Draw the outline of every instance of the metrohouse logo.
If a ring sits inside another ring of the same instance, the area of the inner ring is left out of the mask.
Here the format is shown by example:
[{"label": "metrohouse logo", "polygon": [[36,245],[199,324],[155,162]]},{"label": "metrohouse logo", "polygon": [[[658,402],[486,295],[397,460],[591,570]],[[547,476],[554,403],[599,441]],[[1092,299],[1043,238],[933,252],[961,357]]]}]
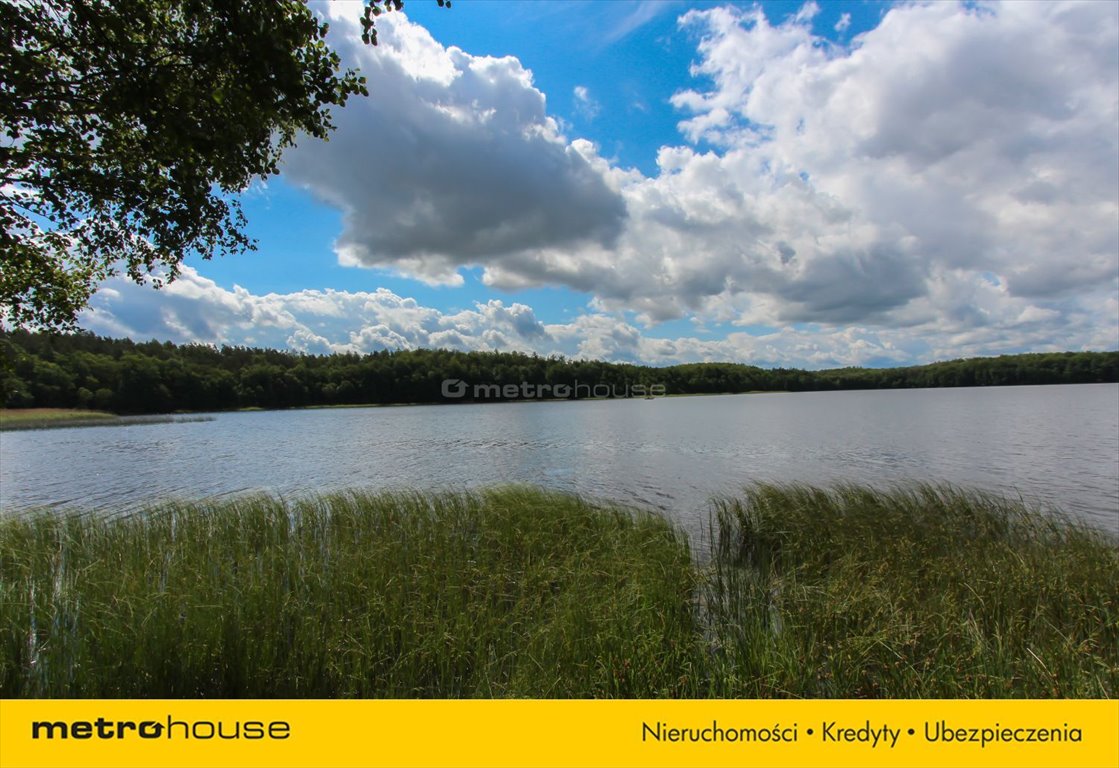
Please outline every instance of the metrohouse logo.
[{"label": "metrohouse logo", "polygon": [[176,720],[169,714],[165,719],[136,721],[132,720],[115,720],[99,717],[94,720],[62,721],[39,720],[31,722],[31,740],[119,740],[132,739],[155,740],[189,739],[200,740],[220,739],[225,740],[287,740],[291,734],[290,724],[285,721],[241,720],[227,721],[192,720],[188,721]]}]

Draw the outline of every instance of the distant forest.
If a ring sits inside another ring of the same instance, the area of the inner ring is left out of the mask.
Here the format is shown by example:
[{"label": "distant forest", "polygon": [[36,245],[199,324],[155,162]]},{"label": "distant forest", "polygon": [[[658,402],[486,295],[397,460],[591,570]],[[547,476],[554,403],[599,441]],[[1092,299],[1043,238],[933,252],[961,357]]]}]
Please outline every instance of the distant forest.
[{"label": "distant forest", "polygon": [[46,407],[99,409],[119,413],[148,413],[359,404],[427,403],[448,402],[441,390],[442,381],[453,378],[474,385],[579,385],[583,397],[590,386],[619,393],[660,385],[667,394],[739,393],[753,391],[796,391],[1118,382],[1119,352],[1042,353],[966,359],[903,368],[847,368],[815,371],[772,369],[729,363],[702,363],[657,367],[499,352],[466,352],[425,349],[354,354],[311,355],[273,350],[109,339],[85,333],[61,335],[14,330],[0,333],[0,403],[9,408]]}]

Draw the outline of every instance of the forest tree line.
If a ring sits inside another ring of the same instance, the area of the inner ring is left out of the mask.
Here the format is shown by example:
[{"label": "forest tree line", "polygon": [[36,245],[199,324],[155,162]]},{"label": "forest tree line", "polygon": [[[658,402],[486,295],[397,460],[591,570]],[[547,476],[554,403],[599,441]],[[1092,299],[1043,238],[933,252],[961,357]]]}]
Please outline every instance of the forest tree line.
[{"label": "forest tree line", "polygon": [[455,379],[471,384],[563,386],[585,394],[590,387],[622,393],[641,387],[672,395],[722,393],[1119,382],[1119,352],[1036,353],[965,359],[899,368],[847,368],[812,371],[723,363],[697,363],[660,367],[568,359],[511,352],[470,352],[424,349],[353,354],[310,355],[278,350],[112,339],[86,333],[60,334],[14,330],[0,333],[0,404],[9,408],[47,407],[96,409],[121,413],[155,413],[306,406],[448,402],[440,388],[444,380]]}]

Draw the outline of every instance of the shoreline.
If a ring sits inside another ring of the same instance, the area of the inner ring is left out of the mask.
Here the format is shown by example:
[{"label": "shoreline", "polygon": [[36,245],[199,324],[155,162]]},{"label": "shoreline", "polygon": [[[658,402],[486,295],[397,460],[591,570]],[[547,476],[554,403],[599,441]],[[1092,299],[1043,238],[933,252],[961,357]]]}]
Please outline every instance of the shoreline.
[{"label": "shoreline", "polygon": [[34,430],[95,427],[111,427],[186,422],[212,421],[213,417],[203,413],[137,414],[123,415],[100,411],[87,411],[79,409],[37,409],[30,409],[0,409],[0,432]]},{"label": "shoreline", "polygon": [[60,408],[0,409],[0,431],[98,426],[124,426],[137,423],[168,423],[180,421],[211,420],[204,418],[191,418],[233,413],[278,412],[435,406],[476,405],[498,405],[575,402],[599,402],[617,400],[641,400],[689,397],[717,397],[741,395],[789,394],[783,391],[749,391],[751,392],[695,393],[669,394],[650,398],[640,397],[531,398],[500,400],[448,400],[444,402],[405,402],[383,403],[322,404],[272,408],[252,406],[216,411],[178,411],[148,414],[119,414],[110,412]]}]

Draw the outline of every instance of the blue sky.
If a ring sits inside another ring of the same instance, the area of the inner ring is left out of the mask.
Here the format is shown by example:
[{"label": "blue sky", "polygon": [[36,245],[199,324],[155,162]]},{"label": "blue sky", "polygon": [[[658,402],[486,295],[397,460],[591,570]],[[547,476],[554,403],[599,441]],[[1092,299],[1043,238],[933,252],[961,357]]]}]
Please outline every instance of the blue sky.
[{"label": "blue sky", "polygon": [[448,12],[425,0],[409,0],[405,13],[381,17],[381,46],[369,49],[356,40],[360,2],[310,4],[332,22],[331,43],[369,78],[371,95],[338,112],[331,142],[304,141],[286,156],[282,173],[241,196],[258,252],[205,262],[188,260],[182,279],[159,292],[114,277],[96,296],[82,324],[101,334],[222,344],[254,344],[319,353],[437,346],[464,349],[508,349],[650,363],[726,360],[776,366],[899,365],[963,356],[1119,346],[1119,28],[1114,3],[994,4],[578,2],[460,0]]}]

